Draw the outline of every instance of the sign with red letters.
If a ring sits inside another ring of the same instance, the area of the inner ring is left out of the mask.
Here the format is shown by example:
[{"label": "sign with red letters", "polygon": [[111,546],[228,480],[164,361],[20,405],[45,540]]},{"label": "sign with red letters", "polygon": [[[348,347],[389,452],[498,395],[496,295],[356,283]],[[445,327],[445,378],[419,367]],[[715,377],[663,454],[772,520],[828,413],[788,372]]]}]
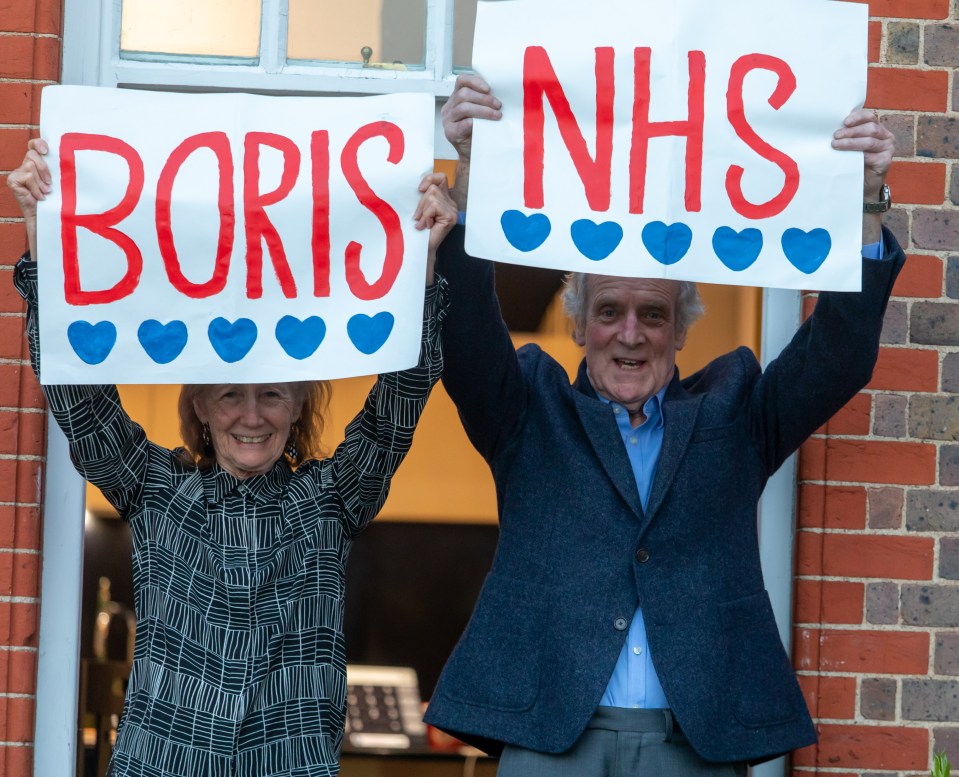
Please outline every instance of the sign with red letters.
[{"label": "sign with red letters", "polygon": [[425,94],[364,98],[292,98],[230,94],[194,95],[58,86],[43,90],[41,134],[48,143],[54,191],[40,206],[38,217],[42,366],[43,383],[172,383],[255,382],[331,378],[403,369],[418,361],[428,234],[414,230],[412,216],[419,200],[418,183],[433,166],[433,99]]},{"label": "sign with red letters", "polygon": [[622,276],[657,277],[788,288],[857,289],[860,283],[862,154],[834,151],[829,142],[847,114],[865,100],[868,7],[856,3],[734,0],[727,2],[628,0],[490,0],[479,3],[473,64],[503,103],[503,120],[474,122],[466,249],[474,255],[513,263]]}]

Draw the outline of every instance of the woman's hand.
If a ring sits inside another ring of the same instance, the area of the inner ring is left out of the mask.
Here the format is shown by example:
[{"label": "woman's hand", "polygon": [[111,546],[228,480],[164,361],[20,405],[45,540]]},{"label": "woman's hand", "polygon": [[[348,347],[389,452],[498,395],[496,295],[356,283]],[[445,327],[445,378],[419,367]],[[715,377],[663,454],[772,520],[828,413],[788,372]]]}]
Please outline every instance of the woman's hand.
[{"label": "woman's hand", "polygon": [[424,176],[418,189],[422,194],[419,204],[414,214],[417,229],[430,229],[426,282],[427,287],[433,284],[437,249],[458,220],[458,209],[450,194],[446,174],[435,173]]},{"label": "woman's hand", "polygon": [[8,175],[7,182],[23,214],[31,255],[36,261],[36,220],[37,202],[44,199],[52,190],[52,175],[43,157],[48,153],[47,143],[41,139],[33,139],[28,142],[28,149],[20,166]]}]

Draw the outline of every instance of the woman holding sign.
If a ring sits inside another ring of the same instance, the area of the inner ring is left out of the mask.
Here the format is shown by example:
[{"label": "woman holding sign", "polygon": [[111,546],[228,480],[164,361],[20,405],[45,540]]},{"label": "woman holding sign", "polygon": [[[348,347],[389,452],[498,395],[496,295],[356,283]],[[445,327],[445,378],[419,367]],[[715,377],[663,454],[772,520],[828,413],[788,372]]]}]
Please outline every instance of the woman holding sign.
[{"label": "woman holding sign", "polygon": [[[77,470],[102,490],[132,529],[137,630],[135,656],[110,769],[111,775],[250,775],[336,775],[343,732],[346,683],[343,628],[345,563],[353,538],[373,519],[385,501],[392,476],[410,446],[414,428],[442,367],[439,334],[446,307],[445,281],[432,277],[437,247],[456,222],[457,212],[441,175],[423,178],[416,227],[430,230],[424,322],[419,365],[406,371],[380,376],[332,457],[316,459],[329,390],[326,382],[203,385],[183,387],[179,405],[185,448],[170,451],[147,441],[143,429],[124,413],[115,386],[45,386],[46,401],[67,437]],[[7,180],[23,212],[33,257],[36,253],[36,206],[52,190],[44,141],[32,140],[23,163]],[[28,333],[33,367],[39,376],[36,263],[27,254],[17,266],[14,282],[28,304]]]}]

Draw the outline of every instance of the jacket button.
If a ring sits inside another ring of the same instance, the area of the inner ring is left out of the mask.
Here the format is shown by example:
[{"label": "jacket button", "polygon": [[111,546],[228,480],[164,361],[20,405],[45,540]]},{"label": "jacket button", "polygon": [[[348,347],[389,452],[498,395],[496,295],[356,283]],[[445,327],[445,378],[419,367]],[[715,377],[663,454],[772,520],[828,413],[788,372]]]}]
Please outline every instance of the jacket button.
[{"label": "jacket button", "polygon": [[640,548],[636,553],[636,558],[638,562],[642,563],[646,563],[649,559],[649,552],[644,548]]},{"label": "jacket button", "polygon": [[626,618],[620,617],[614,620],[614,628],[619,631],[626,630],[628,626],[628,622]]}]

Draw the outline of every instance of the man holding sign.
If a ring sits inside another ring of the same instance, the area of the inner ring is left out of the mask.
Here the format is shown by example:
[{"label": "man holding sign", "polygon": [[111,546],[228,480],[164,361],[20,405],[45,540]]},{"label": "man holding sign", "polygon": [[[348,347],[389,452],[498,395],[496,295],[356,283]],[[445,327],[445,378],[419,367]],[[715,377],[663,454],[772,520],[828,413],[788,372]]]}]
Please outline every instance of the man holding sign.
[{"label": "man holding sign", "polygon": [[[746,347],[715,360],[695,375],[680,379],[674,361],[701,309],[694,284],[673,279],[574,274],[563,299],[585,356],[572,385],[563,368],[535,345],[515,351],[495,299],[492,264],[466,255],[460,227],[440,252],[440,265],[450,284],[452,310],[444,331],[445,383],[473,444],[488,461],[496,482],[501,530],[497,555],[466,631],[452,654],[431,701],[425,720],[501,756],[500,777],[580,777],[744,774],[746,766],[815,742],[815,731],[779,635],[761,575],[756,508],[766,482],[792,452],[866,384],[874,367],[886,303],[905,256],[880,219],[890,202],[884,180],[892,159],[894,140],[872,111],[854,110],[831,139],[833,149],[860,152],[864,163],[861,292],[821,293],[816,308],[780,356],[764,370]],[[504,120],[507,110],[478,76],[461,76],[444,112],[445,133],[460,155],[454,196],[465,211],[474,120]]]}]

